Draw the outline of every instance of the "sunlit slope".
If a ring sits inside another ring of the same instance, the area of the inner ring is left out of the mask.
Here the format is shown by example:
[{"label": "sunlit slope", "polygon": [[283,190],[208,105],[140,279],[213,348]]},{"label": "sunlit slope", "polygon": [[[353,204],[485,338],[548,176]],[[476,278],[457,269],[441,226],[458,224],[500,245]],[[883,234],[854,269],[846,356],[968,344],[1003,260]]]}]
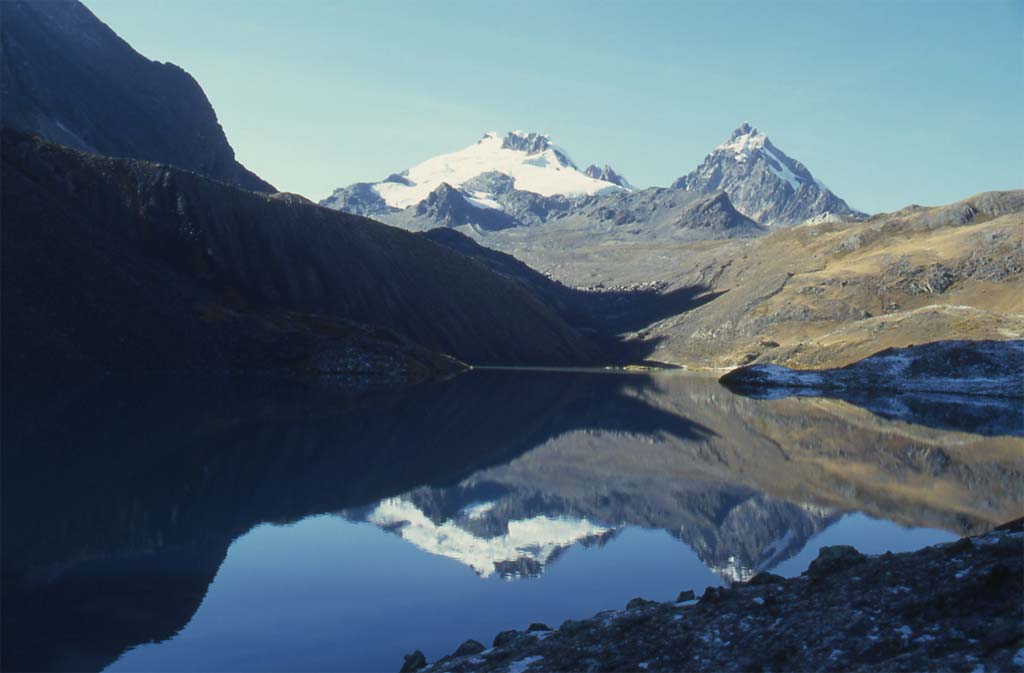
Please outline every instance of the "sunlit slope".
[{"label": "sunlit slope", "polygon": [[808,223],[742,244],[705,245],[676,251],[681,264],[670,271],[673,285],[702,285],[721,296],[693,310],[661,321],[633,336],[657,341],[655,359],[695,366],[728,367],[751,362],[772,362],[803,368],[842,366],[885,348],[949,339],[1016,339],[1024,335],[1024,191],[984,193],[947,206],[927,208],[914,206],[856,223]]}]

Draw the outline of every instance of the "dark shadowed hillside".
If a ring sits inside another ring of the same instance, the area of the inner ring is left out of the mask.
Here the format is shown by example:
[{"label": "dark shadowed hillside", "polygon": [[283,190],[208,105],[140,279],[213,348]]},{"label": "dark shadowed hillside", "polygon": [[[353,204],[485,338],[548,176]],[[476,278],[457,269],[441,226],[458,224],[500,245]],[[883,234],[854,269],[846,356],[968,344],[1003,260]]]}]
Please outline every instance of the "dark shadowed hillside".
[{"label": "dark shadowed hillside", "polygon": [[238,163],[210,103],[199,84],[187,72],[174,64],[151,61],[137,52],[79,2],[4,2],[0,8],[2,32],[2,114],[4,126],[22,129],[78,149],[111,156],[135,158],[175,165],[256,191],[273,192],[274,188]]},{"label": "dark shadowed hillside", "polygon": [[[6,129],[3,138],[3,282],[4,368],[41,375],[70,368],[91,371],[197,367],[218,369],[292,367],[322,369],[321,360],[343,357],[349,323],[387,328],[379,334],[361,327],[363,337],[379,342],[395,341],[394,331],[424,347],[473,363],[559,364],[592,362],[599,358],[595,348],[522,287],[462,255],[407,232],[312,205],[259,195],[166,166],[87,155]],[[319,346],[323,337],[337,337],[338,344],[324,352]]]}]

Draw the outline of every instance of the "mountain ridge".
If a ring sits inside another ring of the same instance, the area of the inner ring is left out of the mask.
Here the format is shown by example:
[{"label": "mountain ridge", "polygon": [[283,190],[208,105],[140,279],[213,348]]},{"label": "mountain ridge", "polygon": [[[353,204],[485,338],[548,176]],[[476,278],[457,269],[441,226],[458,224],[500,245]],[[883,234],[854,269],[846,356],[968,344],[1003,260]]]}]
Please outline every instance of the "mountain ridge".
[{"label": "mountain ridge", "polygon": [[[645,218],[675,219],[675,227],[641,227],[648,234],[657,229],[669,239],[678,240],[677,229],[688,229],[688,240],[759,235],[773,227],[788,226],[805,221],[859,220],[865,217],[825,187],[802,163],[789,157],[746,122],[714,150],[692,172],[674,181],[668,188],[638,189],[610,166],[590,164],[582,171],[548,135],[515,131],[502,136],[492,131],[468,149],[436,156],[378,183],[359,182],[336,190],[320,204],[335,209],[373,217],[403,228],[418,231],[450,226],[479,237],[514,227],[538,227],[537,237],[565,219],[596,231],[603,220],[646,225]],[[699,223],[683,223],[684,214],[665,215],[673,202],[690,198],[675,195],[676,191],[702,195],[726,194],[730,208],[758,226],[751,227],[734,217],[731,227],[710,230]],[[538,179],[536,170],[546,171],[544,180]],[[519,164],[507,160],[515,152]],[[605,237],[616,238],[609,229]],[[592,182],[579,183],[580,177]]]},{"label": "mountain ridge", "polygon": [[299,201],[261,195],[169,166],[90,155],[7,129],[3,130],[4,372],[37,376],[49,370],[98,372],[185,368],[219,369],[285,367],[313,371],[352,359],[371,369],[373,358],[346,350],[357,347],[337,321],[360,324],[376,347],[395,342],[394,332],[429,350],[477,363],[588,363],[600,358],[598,349],[520,285],[494,273],[476,261],[408,232]]},{"label": "mountain ridge", "polygon": [[4,2],[0,32],[2,36],[2,124],[77,149],[101,155],[138,159],[173,165],[256,192],[276,192],[275,188],[239,163],[202,88],[190,74],[174,64],[156,62],[143,57],[77,0],[73,2]]}]

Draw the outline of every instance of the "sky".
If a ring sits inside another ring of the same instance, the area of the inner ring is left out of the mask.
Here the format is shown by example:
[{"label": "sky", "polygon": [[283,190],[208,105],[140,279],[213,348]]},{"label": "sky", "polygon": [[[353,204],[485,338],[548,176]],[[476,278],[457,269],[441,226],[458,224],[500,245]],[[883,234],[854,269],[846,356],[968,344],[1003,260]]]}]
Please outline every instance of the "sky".
[{"label": "sky", "polygon": [[471,145],[487,131],[525,130],[546,133],[580,165],[608,163],[638,186],[665,185],[690,171],[742,121],[749,121],[851,205],[869,212],[891,211],[912,203],[934,205],[955,201],[981,191],[1024,187],[1024,0],[744,1],[700,2],[638,0],[390,1],[352,0],[84,0],[88,8],[149,59],[174,62],[192,73],[208,95],[240,162],[279,188],[321,200],[337,187],[360,181],[375,181],[434,156]]}]

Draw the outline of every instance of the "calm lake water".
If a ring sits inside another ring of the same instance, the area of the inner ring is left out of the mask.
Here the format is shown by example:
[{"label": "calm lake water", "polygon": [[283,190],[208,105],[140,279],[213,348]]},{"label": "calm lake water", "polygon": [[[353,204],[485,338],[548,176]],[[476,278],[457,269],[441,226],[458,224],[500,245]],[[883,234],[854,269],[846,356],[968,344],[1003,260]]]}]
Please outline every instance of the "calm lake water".
[{"label": "calm lake water", "polygon": [[986,530],[1024,513],[1020,484],[1024,468],[1024,439],[1002,433],[990,410],[957,398],[842,400],[807,397],[758,400],[735,395],[709,379],[673,373],[652,376],[595,373],[486,371],[406,390],[355,393],[327,386],[231,379],[137,381],[22,395],[16,405],[5,394],[3,474],[4,668],[125,671],[398,670],[404,653],[421,648],[432,661],[471,637],[488,644],[497,632],[539,621],[552,625],[624,606],[632,597],[671,600],[681,591],[742,581],[763,570],[796,576],[825,545],[850,544],[867,553],[910,550]]}]

